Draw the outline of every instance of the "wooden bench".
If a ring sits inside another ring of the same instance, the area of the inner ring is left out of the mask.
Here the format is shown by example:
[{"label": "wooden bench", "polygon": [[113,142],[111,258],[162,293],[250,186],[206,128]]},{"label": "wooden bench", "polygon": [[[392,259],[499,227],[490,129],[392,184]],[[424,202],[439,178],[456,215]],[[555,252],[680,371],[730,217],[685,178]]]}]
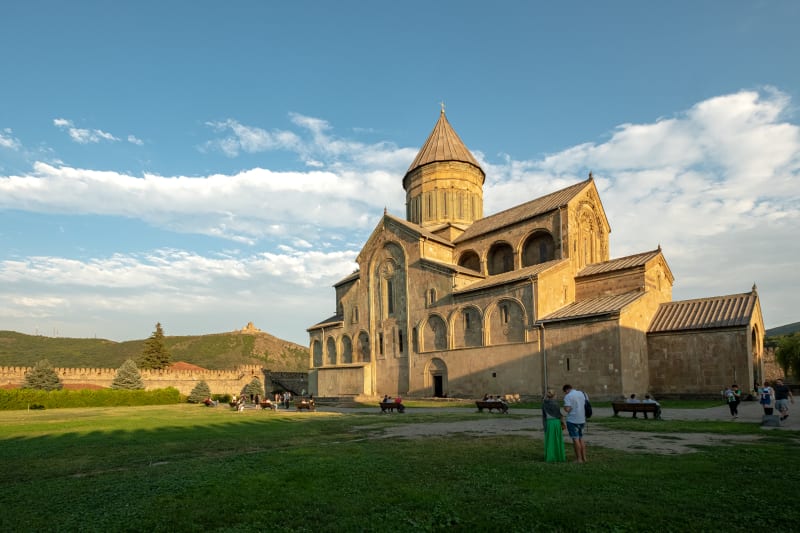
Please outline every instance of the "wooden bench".
[{"label": "wooden bench", "polygon": [[648,413],[652,413],[654,415],[654,419],[661,419],[661,409],[659,405],[654,403],[631,403],[619,401],[614,401],[612,405],[614,416],[618,416],[618,412],[629,412],[633,413],[632,417],[636,418],[638,413],[644,413],[644,418],[648,418]]},{"label": "wooden bench", "polygon": [[393,401],[389,402],[381,402],[379,403],[382,413],[392,412],[396,409],[398,413],[403,413],[405,410],[405,405],[401,403],[396,403]]},{"label": "wooden bench", "polygon": [[259,403],[259,404],[262,410],[266,409],[270,409],[274,411],[277,410],[277,404],[274,403],[270,401],[263,401]]},{"label": "wooden bench", "polygon": [[479,400],[475,402],[479,412],[483,412],[484,409],[488,409],[490,413],[491,412],[496,409],[498,412],[507,413],[508,409],[508,405],[504,402],[500,401],[487,401]]},{"label": "wooden bench", "polygon": [[295,402],[296,410],[300,411],[304,409],[310,411],[315,411],[316,408],[314,400],[304,400],[306,399]]}]

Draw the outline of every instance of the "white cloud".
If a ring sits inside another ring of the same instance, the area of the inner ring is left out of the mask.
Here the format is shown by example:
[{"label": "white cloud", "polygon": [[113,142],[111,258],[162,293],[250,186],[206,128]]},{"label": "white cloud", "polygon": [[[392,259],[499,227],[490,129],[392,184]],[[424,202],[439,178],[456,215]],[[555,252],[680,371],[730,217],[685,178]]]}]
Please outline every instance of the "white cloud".
[{"label": "white cloud", "polygon": [[71,138],[76,142],[80,144],[98,143],[104,140],[111,141],[117,141],[121,140],[110,133],[97,129],[91,129],[77,128],[70,120],[62,118],[57,118],[53,120],[53,124],[58,127],[66,130]]},{"label": "white cloud", "polygon": [[[101,318],[128,307],[141,317],[144,338],[153,327],[152,309],[173,309],[172,319],[185,329],[221,314],[242,326],[256,314],[275,322],[258,326],[280,333],[275,324],[302,329],[334,311],[331,284],[353,271],[355,255],[385,206],[401,217],[405,198],[400,181],[418,148],[400,148],[391,143],[366,144],[336,136],[325,120],[291,114],[296,131],[269,131],[230,120],[211,124],[226,135],[206,145],[233,154],[289,149],[313,169],[283,173],[257,167],[231,175],[215,174],[199,177],[145,175],[141,176],[37,163],[30,174],[0,177],[0,208],[47,213],[114,215],[139,219],[161,229],[214,236],[250,245],[245,252],[234,250],[208,254],[172,249],[83,260],[54,257],[31,257],[0,262],[0,316],[10,317],[15,313],[51,317],[54,323],[67,324],[78,308]],[[768,326],[797,321],[794,298],[800,287],[795,271],[800,259],[795,230],[800,224],[800,128],[786,117],[792,105],[787,96],[772,89],[743,91],[706,100],[681,113],[648,124],[620,124],[604,141],[583,143],[539,159],[490,161],[476,148],[472,150],[487,174],[484,213],[490,214],[585,179],[592,169],[611,227],[612,257],[649,250],[661,245],[676,278],[675,298],[687,298],[748,291],[757,282]],[[277,241],[271,250],[257,249],[261,241]],[[200,328],[199,332],[226,330],[218,324]],[[303,333],[284,335],[302,341]]]},{"label": "white cloud", "polygon": [[130,143],[138,146],[142,146],[144,143],[142,140],[133,135],[128,135],[126,140]]},{"label": "white cloud", "polygon": [[4,148],[16,151],[18,151],[22,146],[19,140],[12,135],[13,131],[9,128],[4,128],[0,133],[0,148]]}]

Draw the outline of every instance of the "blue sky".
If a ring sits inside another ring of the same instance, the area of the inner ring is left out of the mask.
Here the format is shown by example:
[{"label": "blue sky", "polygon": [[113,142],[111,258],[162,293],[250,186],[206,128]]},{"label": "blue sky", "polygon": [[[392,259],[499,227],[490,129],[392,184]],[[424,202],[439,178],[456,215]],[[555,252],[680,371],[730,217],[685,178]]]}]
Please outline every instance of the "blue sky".
[{"label": "blue sky", "polygon": [[355,270],[354,258],[385,209],[404,218],[403,174],[438,119],[440,101],[445,103],[449,121],[486,170],[485,212],[489,214],[580,181],[593,170],[611,226],[612,258],[662,247],[675,277],[675,300],[745,292],[757,283],[767,328],[797,321],[800,208],[800,39],[798,2],[573,2],[567,3],[487,2],[51,2],[11,0],[3,3],[0,30],[0,329],[67,337],[145,338],[159,320],[168,335],[217,333],[241,328],[249,321],[281,338],[307,344],[306,327],[334,313],[333,283]]}]

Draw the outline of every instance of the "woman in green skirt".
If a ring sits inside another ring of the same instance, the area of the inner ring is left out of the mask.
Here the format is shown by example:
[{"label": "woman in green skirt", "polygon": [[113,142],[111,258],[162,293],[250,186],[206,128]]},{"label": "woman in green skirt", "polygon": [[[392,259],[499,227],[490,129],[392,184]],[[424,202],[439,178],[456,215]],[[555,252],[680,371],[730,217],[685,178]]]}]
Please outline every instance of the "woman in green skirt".
[{"label": "woman in green skirt", "polygon": [[544,440],[545,462],[566,462],[563,434],[564,423],[558,403],[552,390],[547,390],[542,406],[542,414],[544,429]]}]

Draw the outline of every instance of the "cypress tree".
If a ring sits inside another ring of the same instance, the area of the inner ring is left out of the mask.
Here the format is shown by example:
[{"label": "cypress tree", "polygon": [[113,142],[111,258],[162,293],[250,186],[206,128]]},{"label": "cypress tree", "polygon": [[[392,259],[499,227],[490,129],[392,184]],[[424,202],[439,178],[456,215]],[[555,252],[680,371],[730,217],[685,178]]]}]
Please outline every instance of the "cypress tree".
[{"label": "cypress tree", "polygon": [[256,376],[245,386],[244,393],[246,396],[258,394],[262,399],[264,396],[264,389],[260,381]]},{"label": "cypress tree", "polygon": [[63,384],[51,364],[46,358],[36,363],[34,367],[26,373],[22,388],[37,389],[49,391],[56,390],[62,390]]},{"label": "cypress tree", "polygon": [[134,361],[128,358],[117,371],[111,386],[112,389],[135,390],[141,390],[145,388],[142,378]]},{"label": "cypress tree", "polygon": [[164,342],[164,333],[161,324],[157,322],[155,331],[151,335],[145,342],[142,354],[137,361],[138,368],[145,369],[163,369],[170,365],[170,354],[166,348]]}]

